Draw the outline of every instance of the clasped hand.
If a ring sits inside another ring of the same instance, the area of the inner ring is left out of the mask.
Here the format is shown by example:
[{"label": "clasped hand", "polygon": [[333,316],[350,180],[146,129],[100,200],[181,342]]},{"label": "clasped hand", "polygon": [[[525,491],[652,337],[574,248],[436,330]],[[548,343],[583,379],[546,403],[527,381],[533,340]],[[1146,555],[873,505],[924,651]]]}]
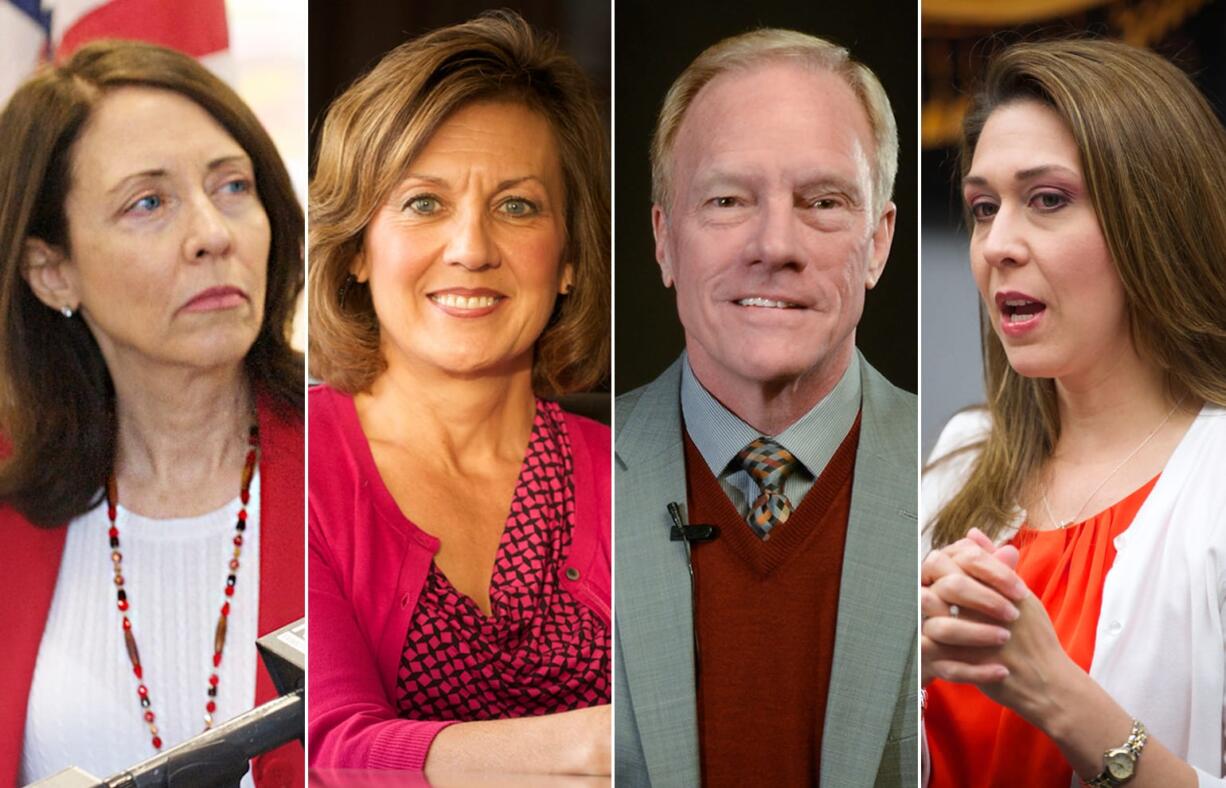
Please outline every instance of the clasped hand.
[{"label": "clasped hand", "polygon": [[981,531],[973,528],[964,539],[929,553],[921,567],[921,672],[924,687],[935,678],[974,685],[999,704],[1012,709],[1040,728],[1046,707],[1056,698],[1056,686],[1069,668],[1077,669],[1063,650],[1045,608],[1015,572],[1019,555],[1014,546],[996,547]]}]

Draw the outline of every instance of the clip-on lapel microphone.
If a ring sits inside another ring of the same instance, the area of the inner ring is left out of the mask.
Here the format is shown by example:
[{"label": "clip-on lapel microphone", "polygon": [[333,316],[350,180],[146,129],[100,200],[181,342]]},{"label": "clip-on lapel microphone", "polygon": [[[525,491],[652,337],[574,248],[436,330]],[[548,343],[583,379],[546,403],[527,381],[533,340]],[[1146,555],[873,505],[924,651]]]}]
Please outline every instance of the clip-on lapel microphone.
[{"label": "clip-on lapel microphone", "polygon": [[707,524],[685,524],[682,518],[679,503],[671,502],[666,506],[673,524],[670,529],[670,541],[683,541],[687,543],[694,542],[704,542],[713,540],[719,536],[719,526]]}]

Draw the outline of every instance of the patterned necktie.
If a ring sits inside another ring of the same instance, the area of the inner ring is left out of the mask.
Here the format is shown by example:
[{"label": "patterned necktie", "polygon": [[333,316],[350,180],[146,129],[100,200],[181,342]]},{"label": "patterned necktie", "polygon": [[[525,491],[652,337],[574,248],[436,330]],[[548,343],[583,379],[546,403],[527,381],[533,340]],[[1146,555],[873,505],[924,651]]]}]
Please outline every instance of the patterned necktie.
[{"label": "patterned necktie", "polygon": [[752,505],[746,518],[749,525],[763,540],[767,540],[772,529],[787,520],[793,509],[792,504],[783,492],[783,483],[797,468],[797,460],[790,452],[769,438],[758,437],[736,455],[744,470],[752,476],[762,492]]}]

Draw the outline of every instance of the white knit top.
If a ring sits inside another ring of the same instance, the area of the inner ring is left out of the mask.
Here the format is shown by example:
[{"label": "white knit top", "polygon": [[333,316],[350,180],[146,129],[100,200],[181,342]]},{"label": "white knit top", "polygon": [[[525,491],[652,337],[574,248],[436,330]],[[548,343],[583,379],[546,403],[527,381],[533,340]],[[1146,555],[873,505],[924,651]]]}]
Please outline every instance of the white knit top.
[{"label": "white knit top", "polygon": [[[24,785],[75,765],[102,779],[155,755],[124,642],[114,583],[105,502],[70,522],[55,592],[37,659],[29,700],[19,777]],[[155,521],[119,507],[117,516],[130,618],[164,751],[203,731],[215,630],[234,547],[232,541],[240,503],[237,497],[221,508],[198,517]],[[215,725],[253,707],[255,698],[259,575],[259,473],[251,482],[247,523],[221,667]],[[254,786],[249,771],[242,784],[246,788]]]}]

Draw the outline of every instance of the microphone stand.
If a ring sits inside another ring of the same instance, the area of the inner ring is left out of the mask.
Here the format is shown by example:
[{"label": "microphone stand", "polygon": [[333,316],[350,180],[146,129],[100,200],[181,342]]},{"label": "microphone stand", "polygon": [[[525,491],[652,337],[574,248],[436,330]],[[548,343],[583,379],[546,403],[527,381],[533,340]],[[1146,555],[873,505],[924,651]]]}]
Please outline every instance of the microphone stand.
[{"label": "microphone stand", "polygon": [[151,788],[155,787],[236,788],[248,770],[250,759],[301,736],[304,726],[304,691],[299,689],[229,720],[198,736],[129,768],[105,781],[104,788]]}]

